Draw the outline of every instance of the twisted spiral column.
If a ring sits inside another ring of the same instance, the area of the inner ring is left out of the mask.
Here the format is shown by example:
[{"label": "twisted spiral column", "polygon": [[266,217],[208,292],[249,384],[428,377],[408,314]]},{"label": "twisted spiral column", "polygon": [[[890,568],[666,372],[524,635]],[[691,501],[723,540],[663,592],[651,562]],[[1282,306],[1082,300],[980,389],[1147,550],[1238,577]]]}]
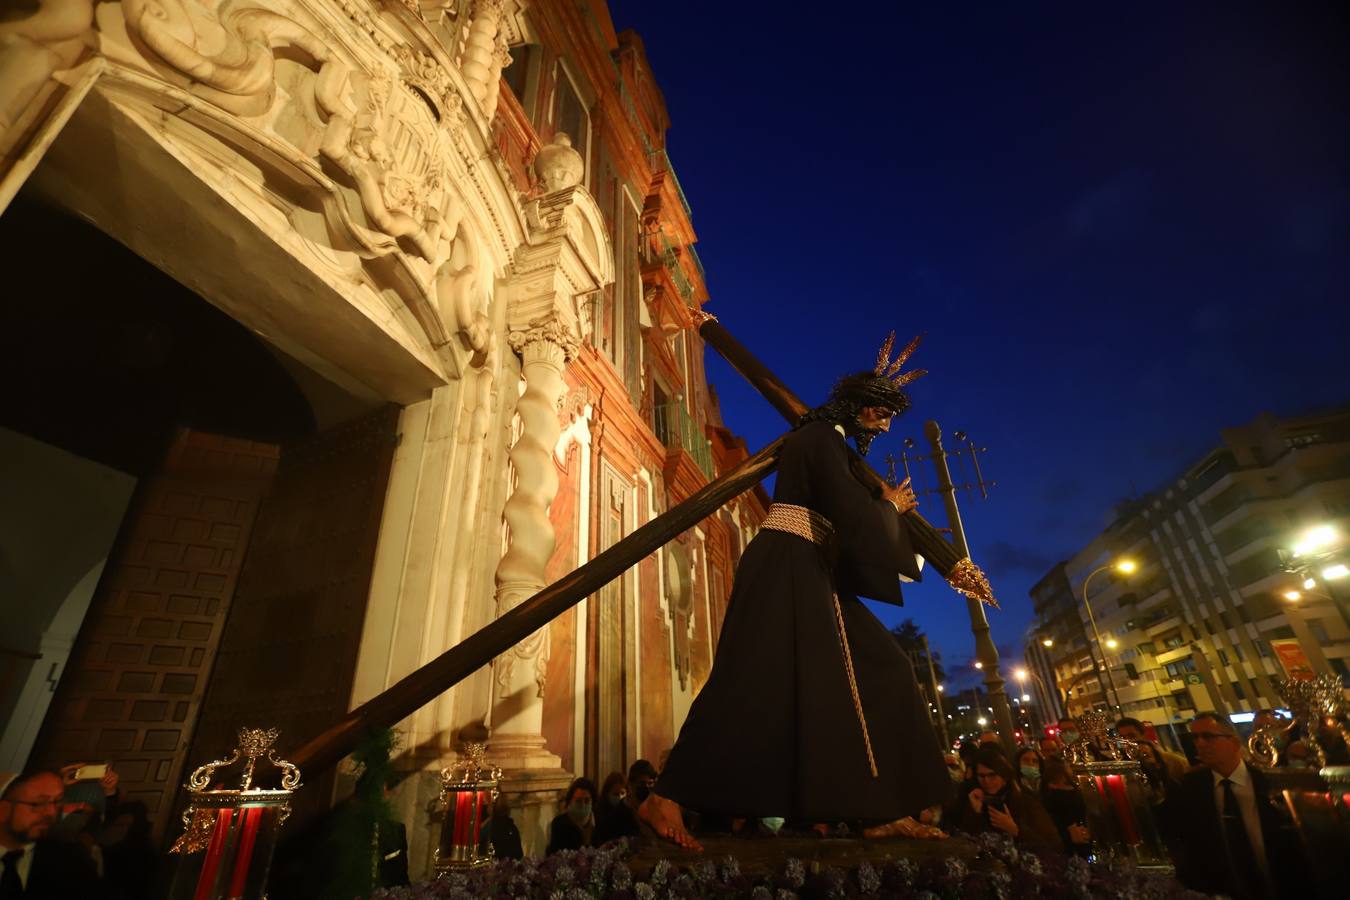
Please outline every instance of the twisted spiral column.
[{"label": "twisted spiral column", "polygon": [[476,0],[461,62],[461,71],[476,101],[485,112],[490,86],[500,74],[500,69],[496,67],[496,39],[503,12],[501,0]]},{"label": "twisted spiral column", "polygon": [[[505,613],[545,586],[545,567],[555,548],[555,535],[548,514],[559,484],[552,454],[561,433],[557,409],[565,390],[562,369],[577,349],[577,338],[557,323],[548,323],[509,333],[510,345],[521,357],[525,388],[516,406],[523,430],[509,455],[517,476],[516,486],[503,511],[509,530],[508,546],[497,568],[497,615]],[[495,761],[512,768],[558,766],[557,757],[547,753],[542,735],[542,700],[549,639],[545,627],[495,660],[491,742]]]}]

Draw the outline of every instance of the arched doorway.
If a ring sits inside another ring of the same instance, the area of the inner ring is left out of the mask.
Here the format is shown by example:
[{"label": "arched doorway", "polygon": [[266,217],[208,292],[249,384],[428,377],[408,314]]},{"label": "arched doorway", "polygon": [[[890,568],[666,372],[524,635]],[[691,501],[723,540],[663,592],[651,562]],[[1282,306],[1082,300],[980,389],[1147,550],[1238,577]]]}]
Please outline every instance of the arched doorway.
[{"label": "arched doorway", "polygon": [[[11,479],[70,478],[55,472],[99,472],[133,487],[99,548],[91,537],[81,556],[49,565],[50,596],[88,572],[87,557],[105,561],[28,761],[32,766],[112,760],[129,801],[145,803],[160,834],[170,822],[184,768],[222,754],[241,725],[279,726],[285,750],[346,712],[396,428],[396,409],[336,387],[93,227],[23,192],[0,219],[0,244],[14,264],[5,267],[17,301],[0,309],[0,377],[4,385],[0,429],[33,450],[26,468],[8,473]],[[74,496],[63,505],[0,510],[9,533],[22,533],[42,517],[49,547],[58,546],[90,512],[87,498]],[[47,626],[36,616],[19,640],[39,653],[29,674],[50,670],[40,645]],[[40,264],[56,246],[71,263],[58,273]],[[320,784],[303,801],[322,805],[327,793]]]}]

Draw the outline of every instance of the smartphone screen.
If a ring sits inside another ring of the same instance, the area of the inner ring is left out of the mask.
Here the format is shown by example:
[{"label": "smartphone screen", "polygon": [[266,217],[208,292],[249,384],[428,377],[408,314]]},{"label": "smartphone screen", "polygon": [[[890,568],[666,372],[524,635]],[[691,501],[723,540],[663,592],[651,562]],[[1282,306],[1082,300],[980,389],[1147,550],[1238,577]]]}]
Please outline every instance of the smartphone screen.
[{"label": "smartphone screen", "polygon": [[108,768],[108,764],[95,764],[82,766],[75,771],[74,779],[78,781],[87,780],[100,780],[106,775]]}]

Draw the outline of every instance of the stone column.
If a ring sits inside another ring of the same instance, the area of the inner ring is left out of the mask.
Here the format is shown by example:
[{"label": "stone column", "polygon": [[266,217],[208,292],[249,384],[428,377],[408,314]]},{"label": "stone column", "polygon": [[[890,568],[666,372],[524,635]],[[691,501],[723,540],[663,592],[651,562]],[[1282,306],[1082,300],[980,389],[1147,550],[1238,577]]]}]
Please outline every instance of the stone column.
[{"label": "stone column", "polygon": [[511,64],[512,59],[505,31],[501,30],[497,35],[493,63],[484,104],[484,114],[490,122],[495,116],[499,98],[502,72]]},{"label": "stone column", "polygon": [[[553,456],[560,434],[558,411],[564,392],[563,369],[581,345],[576,300],[613,281],[613,254],[598,206],[580,184],[582,167],[579,155],[562,141],[543,147],[534,165],[545,194],[527,205],[528,239],[515,253],[508,286],[507,331],[509,345],[520,357],[525,387],[516,407],[523,429],[509,455],[518,481],[502,512],[509,530],[507,546],[496,571],[498,616],[511,609],[545,586],[545,569],[556,540],[548,514],[559,485]],[[560,757],[550,752],[542,735],[544,667],[548,651],[546,630],[539,631],[494,661],[488,758],[505,770],[501,786],[509,801],[527,854],[542,852],[548,823],[572,774],[562,769]]]},{"label": "stone column", "polygon": [[[552,454],[561,434],[557,410],[564,394],[563,366],[577,353],[577,334],[555,318],[534,321],[509,332],[510,345],[521,357],[525,388],[516,405],[523,431],[509,454],[518,481],[503,514],[509,529],[509,544],[496,573],[498,613],[499,617],[545,586],[545,567],[554,550],[555,538],[548,512],[559,485]],[[541,733],[544,666],[547,659],[547,629],[541,629],[497,659],[494,672],[495,701],[492,712],[492,760],[509,768],[557,768],[561,759],[547,750]]]},{"label": "stone column", "polygon": [[476,0],[461,62],[461,71],[479,107],[486,113],[489,88],[499,78],[500,68],[496,63],[496,41],[502,14],[502,0]]}]

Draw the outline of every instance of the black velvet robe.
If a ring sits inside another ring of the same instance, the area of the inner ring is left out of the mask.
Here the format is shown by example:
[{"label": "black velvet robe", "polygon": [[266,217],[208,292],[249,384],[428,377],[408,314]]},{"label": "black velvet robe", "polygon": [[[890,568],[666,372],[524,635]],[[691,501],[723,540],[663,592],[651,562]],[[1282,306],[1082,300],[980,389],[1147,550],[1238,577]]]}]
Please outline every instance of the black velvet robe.
[{"label": "black velvet robe", "polygon": [[[774,501],[808,507],[826,516],[836,529],[829,549],[784,532],[763,530],[751,541],[741,559],[709,680],[695,699],[655,791],[694,810],[738,816],[799,818],[813,821],[892,820],[942,802],[951,788],[939,745],[908,659],[879,620],[859,601],[858,596],[901,604],[899,574],[916,581],[920,573],[907,534],[890,502],[876,499],[849,471],[849,450],[842,435],[828,422],[813,422],[799,428],[784,442]],[[839,594],[859,690],[878,770],[873,777],[847,678],[832,598]]]}]

